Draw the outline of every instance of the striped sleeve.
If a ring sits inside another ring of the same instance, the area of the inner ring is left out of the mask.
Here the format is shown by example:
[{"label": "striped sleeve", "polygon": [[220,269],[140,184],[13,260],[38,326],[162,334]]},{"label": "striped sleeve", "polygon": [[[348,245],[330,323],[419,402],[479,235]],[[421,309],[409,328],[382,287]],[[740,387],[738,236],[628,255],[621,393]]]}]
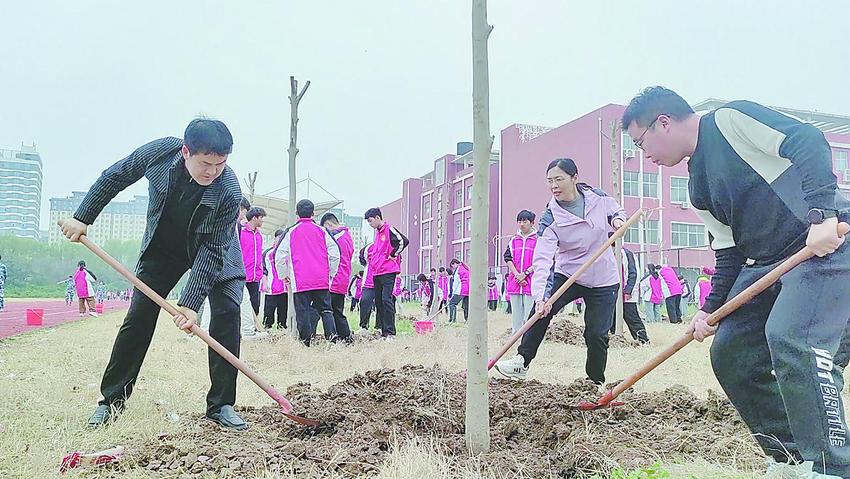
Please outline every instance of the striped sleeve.
[{"label": "striped sleeve", "polygon": [[119,161],[106,169],[91,187],[75,213],[74,218],[88,225],[92,224],[106,205],[120,192],[139,180],[144,176],[148,166],[155,160],[164,156],[172,154],[182,148],[182,140],[173,137],[169,137],[153,141],[137,149],[127,157]]},{"label": "striped sleeve", "polygon": [[390,241],[392,248],[390,256],[396,257],[404,251],[407,247],[410,241],[394,227],[390,227]]}]

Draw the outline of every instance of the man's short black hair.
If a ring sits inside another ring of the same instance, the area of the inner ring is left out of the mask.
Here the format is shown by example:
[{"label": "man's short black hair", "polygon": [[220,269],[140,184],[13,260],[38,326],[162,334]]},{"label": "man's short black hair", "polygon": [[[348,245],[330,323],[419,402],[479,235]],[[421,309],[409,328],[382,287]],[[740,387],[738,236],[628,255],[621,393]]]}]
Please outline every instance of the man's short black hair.
[{"label": "man's short black hair", "polygon": [[450,262],[450,266],[455,264],[459,264],[461,261],[456,258],[453,258]]},{"label": "man's short black hair", "polygon": [[260,207],[251,207],[248,211],[246,215],[246,219],[249,221],[256,217],[263,217],[267,216],[267,215],[264,209]]},{"label": "man's short black hair", "polygon": [[669,89],[661,86],[652,86],[645,89],[631,100],[623,114],[621,123],[624,130],[634,123],[641,128],[646,128],[661,115],[667,115],[676,120],[682,120],[695,112],[681,96]]},{"label": "man's short black hair", "polygon": [[324,226],[326,222],[330,221],[338,225],[339,221],[335,214],[334,214],[330,212],[327,212],[321,217],[320,222],[320,226]]},{"label": "man's short black hair", "polygon": [[420,273],[417,277],[417,281],[422,282],[423,282],[427,281],[427,277],[424,274]]},{"label": "man's short black hair", "polygon": [[86,267],[86,262],[84,260],[80,260],[78,263],[78,267]]},{"label": "man's short black hair", "polygon": [[439,272],[445,272],[446,270],[446,268],[444,267],[440,267],[439,270]]},{"label": "man's short black hair", "polygon": [[531,222],[534,222],[536,217],[534,213],[528,210],[523,210],[518,213],[517,218],[517,222],[527,220]]},{"label": "man's short black hair", "polygon": [[241,200],[239,205],[240,209],[248,210],[251,208],[251,204],[249,200],[245,197],[243,196]]},{"label": "man's short black hair", "polygon": [[219,120],[211,119],[203,117],[199,117],[192,120],[185,129],[184,136],[184,143],[191,154],[212,154],[222,156],[232,153],[233,138],[229,130],[225,124]]},{"label": "man's short black hair", "polygon": [[435,268],[431,268],[430,271],[431,272],[436,272],[437,270]]},{"label": "man's short black hair", "polygon": [[307,199],[302,199],[297,203],[296,208],[296,213],[299,218],[310,218],[314,216],[315,206],[313,202]]},{"label": "man's short black hair", "polygon": [[375,208],[371,208],[367,210],[364,216],[364,219],[375,218],[383,219],[382,213],[380,209],[376,207]]},{"label": "man's short black hair", "polygon": [[285,232],[285,230],[281,229],[277,229],[274,233],[274,237],[276,238],[282,236]]}]

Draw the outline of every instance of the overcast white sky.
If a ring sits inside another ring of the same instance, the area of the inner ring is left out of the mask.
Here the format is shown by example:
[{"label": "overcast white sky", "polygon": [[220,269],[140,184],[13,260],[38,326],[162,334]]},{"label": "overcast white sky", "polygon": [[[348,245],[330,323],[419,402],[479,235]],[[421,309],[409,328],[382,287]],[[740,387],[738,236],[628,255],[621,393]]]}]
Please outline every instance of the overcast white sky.
[{"label": "overcast white sky", "polygon": [[[309,175],[340,198],[355,214],[400,196],[400,181],[427,172],[434,158],[452,151],[456,142],[472,138],[470,1],[281,1],[218,2],[150,0],[143,2],[3,0],[0,39],[0,148],[35,142],[44,162],[42,229],[47,229],[48,198],[87,189],[102,169],[152,138],[181,135],[190,118],[201,113],[223,119],[234,133],[235,147],[229,163],[241,177],[258,169],[258,193],[265,193],[287,184],[285,164],[289,125],[289,75],[312,82],[300,111],[298,178]],[[493,134],[514,122],[556,126],[607,103],[625,103],[645,85],[662,84],[675,89],[692,103],[710,97],[757,100],[762,103],[850,115],[850,1],[583,2],[495,0],[489,4],[489,22],[495,26],[490,42],[491,126]],[[144,180],[119,199],[147,191]]]}]

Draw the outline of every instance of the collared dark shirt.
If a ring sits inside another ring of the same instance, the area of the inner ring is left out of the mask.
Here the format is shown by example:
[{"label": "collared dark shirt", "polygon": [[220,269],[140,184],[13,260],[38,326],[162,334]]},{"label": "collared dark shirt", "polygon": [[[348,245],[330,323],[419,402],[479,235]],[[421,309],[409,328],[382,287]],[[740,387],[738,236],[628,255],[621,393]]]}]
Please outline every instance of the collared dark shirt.
[{"label": "collared dark shirt", "polygon": [[175,169],[159,224],[154,236],[159,253],[189,266],[190,262],[188,247],[189,243],[189,233],[193,214],[197,209],[206,187],[198,184],[191,176],[185,167],[185,162],[181,161],[179,166]]}]

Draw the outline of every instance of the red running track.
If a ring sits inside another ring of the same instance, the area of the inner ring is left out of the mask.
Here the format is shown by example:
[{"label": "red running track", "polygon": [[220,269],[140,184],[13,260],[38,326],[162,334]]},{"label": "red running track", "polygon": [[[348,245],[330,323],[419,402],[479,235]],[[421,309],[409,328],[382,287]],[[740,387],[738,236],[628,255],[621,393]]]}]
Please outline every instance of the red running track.
[{"label": "red running track", "polygon": [[[54,300],[26,301],[5,302],[5,310],[0,311],[0,339],[35,330],[42,328],[56,326],[71,321],[82,319],[79,315],[78,304],[76,298],[71,305],[66,305],[65,301],[61,299]],[[39,326],[30,326],[26,324],[26,310],[31,308],[39,308],[44,310],[43,324]],[[104,301],[104,314],[129,308],[130,301],[112,300]],[[91,316],[85,314],[87,318]]]}]

